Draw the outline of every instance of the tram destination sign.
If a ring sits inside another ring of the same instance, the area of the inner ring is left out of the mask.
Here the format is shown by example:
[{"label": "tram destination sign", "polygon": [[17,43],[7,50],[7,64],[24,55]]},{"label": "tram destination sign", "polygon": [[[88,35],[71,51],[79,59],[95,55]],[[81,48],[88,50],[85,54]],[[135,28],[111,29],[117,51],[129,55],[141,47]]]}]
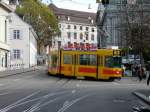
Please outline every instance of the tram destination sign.
[{"label": "tram destination sign", "polygon": [[74,44],[68,44],[70,45],[66,45],[62,48],[65,50],[97,50],[97,45],[95,44],[78,44],[72,45]]}]

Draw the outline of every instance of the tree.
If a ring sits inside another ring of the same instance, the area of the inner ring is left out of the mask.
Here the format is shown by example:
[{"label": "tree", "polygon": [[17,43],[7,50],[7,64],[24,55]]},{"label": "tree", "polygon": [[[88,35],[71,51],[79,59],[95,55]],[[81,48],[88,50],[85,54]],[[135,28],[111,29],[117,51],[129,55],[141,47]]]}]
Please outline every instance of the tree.
[{"label": "tree", "polygon": [[137,3],[133,4],[127,4],[125,8],[124,19],[125,23],[121,25],[123,25],[127,28],[122,33],[122,38],[125,34],[126,35],[125,37],[126,45],[129,45],[127,46],[132,47],[132,49],[139,52],[142,58],[143,56],[148,58],[150,52],[149,53],[150,45],[150,18],[149,11],[150,13],[149,3],[148,6],[142,2],[138,2],[137,0]]},{"label": "tree", "polygon": [[30,24],[36,32],[38,36],[38,41],[37,39],[38,45],[38,53],[41,54],[42,54],[43,50],[42,48],[47,42],[52,40],[52,38],[59,34],[58,22],[57,19],[53,13],[45,4],[41,3],[41,1],[37,0],[22,0],[16,10],[16,13],[23,18],[23,20]]}]

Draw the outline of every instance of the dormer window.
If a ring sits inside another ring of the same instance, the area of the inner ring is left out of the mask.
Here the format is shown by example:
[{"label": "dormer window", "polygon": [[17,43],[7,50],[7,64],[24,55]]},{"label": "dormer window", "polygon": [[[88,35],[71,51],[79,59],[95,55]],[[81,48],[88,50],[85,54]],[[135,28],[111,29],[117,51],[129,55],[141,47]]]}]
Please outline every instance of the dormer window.
[{"label": "dormer window", "polygon": [[70,17],[68,15],[67,20],[70,21]]},{"label": "dormer window", "polygon": [[91,22],[93,25],[94,22],[92,18]]},{"label": "dormer window", "polygon": [[65,16],[66,20],[70,21],[70,17],[69,16]]},{"label": "dormer window", "polygon": [[89,16],[88,19],[91,20],[91,16]]}]

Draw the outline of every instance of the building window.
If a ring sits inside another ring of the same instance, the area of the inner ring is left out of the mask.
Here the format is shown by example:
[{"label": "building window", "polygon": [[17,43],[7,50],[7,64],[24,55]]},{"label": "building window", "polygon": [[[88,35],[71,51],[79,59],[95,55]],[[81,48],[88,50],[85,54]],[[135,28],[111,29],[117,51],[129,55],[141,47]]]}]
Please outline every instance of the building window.
[{"label": "building window", "polygon": [[82,28],[84,27],[80,26],[80,30],[84,29]]},{"label": "building window", "polygon": [[62,33],[60,32],[59,31],[59,36],[57,37],[61,38]]},{"label": "building window", "polygon": [[74,25],[74,29],[77,29],[77,27],[78,26]]},{"label": "building window", "polygon": [[61,28],[61,24],[59,24],[59,28]]},{"label": "building window", "polygon": [[20,30],[14,30],[13,33],[13,39],[20,39]]},{"label": "building window", "polygon": [[83,37],[83,34],[81,32],[80,34],[80,38],[82,41]]},{"label": "building window", "polygon": [[5,44],[7,41],[7,21],[5,19]]},{"label": "building window", "polygon": [[88,31],[88,29],[90,28],[86,27],[86,31]]},{"label": "building window", "polygon": [[21,57],[21,51],[18,49],[14,49],[13,52],[13,58],[16,59],[20,59]]},{"label": "building window", "polygon": [[68,24],[67,29],[71,29],[71,25],[69,25]]},{"label": "building window", "polygon": [[89,37],[88,33],[87,32],[85,35],[86,39],[87,41]]},{"label": "building window", "polygon": [[91,31],[94,32],[94,28],[91,28]]},{"label": "building window", "polygon": [[72,44],[70,43],[72,42],[68,42],[68,45]]},{"label": "building window", "polygon": [[69,31],[67,34],[68,39],[72,38],[71,37],[71,33]]},{"label": "building window", "polygon": [[91,40],[95,41],[94,40],[94,34],[91,35]]},{"label": "building window", "polygon": [[77,33],[75,31],[74,35],[74,39],[77,39]]}]

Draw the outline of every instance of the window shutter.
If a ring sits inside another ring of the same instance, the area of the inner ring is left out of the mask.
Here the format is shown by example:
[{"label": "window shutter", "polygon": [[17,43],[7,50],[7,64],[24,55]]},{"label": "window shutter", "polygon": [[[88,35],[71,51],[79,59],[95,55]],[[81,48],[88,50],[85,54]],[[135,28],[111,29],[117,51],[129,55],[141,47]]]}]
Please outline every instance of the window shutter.
[{"label": "window shutter", "polygon": [[20,50],[20,56],[22,60],[23,58],[23,50]]},{"label": "window shutter", "polygon": [[20,30],[20,39],[23,39],[23,30]]},{"label": "window shutter", "polygon": [[15,59],[14,58],[14,54],[13,50],[11,50],[11,54],[10,57],[11,55],[11,60]]},{"label": "window shutter", "polygon": [[12,29],[10,29],[10,33],[9,38],[10,40],[14,39],[14,30]]}]

